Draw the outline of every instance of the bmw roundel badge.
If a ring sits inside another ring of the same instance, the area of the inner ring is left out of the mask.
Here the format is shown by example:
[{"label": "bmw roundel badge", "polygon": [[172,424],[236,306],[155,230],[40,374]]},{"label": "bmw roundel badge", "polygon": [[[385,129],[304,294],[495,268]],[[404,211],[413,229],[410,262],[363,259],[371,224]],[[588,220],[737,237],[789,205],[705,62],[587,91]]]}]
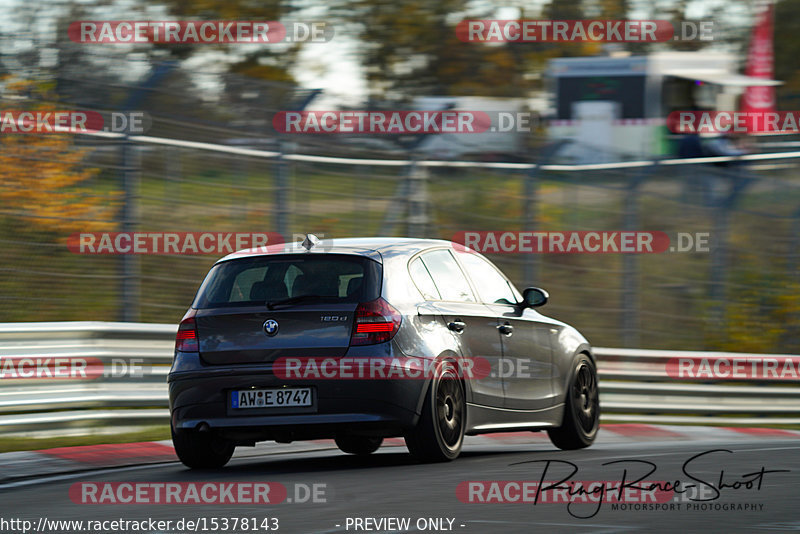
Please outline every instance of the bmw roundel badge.
[{"label": "bmw roundel badge", "polygon": [[278,332],[279,326],[278,322],[273,319],[268,319],[263,325],[263,329],[267,336],[271,337],[275,336]]}]

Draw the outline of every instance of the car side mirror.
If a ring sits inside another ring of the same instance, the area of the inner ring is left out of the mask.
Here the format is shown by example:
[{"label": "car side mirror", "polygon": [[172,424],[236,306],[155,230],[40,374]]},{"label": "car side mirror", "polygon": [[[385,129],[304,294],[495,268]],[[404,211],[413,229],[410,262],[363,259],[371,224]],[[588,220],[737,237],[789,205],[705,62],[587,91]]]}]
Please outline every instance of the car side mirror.
[{"label": "car side mirror", "polygon": [[534,287],[528,287],[523,292],[523,305],[527,307],[534,308],[542,306],[548,302],[549,298],[548,292],[543,289]]}]

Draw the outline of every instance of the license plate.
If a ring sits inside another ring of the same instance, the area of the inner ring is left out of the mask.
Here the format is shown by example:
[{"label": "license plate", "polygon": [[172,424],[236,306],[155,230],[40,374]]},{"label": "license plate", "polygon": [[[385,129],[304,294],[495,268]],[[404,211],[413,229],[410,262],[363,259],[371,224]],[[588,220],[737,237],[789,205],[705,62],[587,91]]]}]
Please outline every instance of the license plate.
[{"label": "license plate", "polygon": [[233,391],[231,395],[231,405],[234,409],[257,408],[284,407],[305,407],[312,406],[312,393],[311,388],[273,388],[269,389],[254,389]]}]

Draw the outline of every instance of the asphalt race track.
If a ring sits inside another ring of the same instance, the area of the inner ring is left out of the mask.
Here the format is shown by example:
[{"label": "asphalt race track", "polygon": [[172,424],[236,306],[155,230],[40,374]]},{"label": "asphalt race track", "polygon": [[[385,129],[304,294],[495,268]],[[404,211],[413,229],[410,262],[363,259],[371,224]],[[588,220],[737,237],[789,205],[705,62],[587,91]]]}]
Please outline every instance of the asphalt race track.
[{"label": "asphalt race track", "polygon": [[[334,449],[234,458],[224,470],[188,471],[179,462],[74,473],[1,485],[2,518],[30,519],[35,526],[43,516],[48,520],[173,520],[206,518],[205,532],[214,532],[210,518],[278,518],[278,533],[395,532],[529,533],[540,527],[550,532],[719,532],[800,531],[800,440],[751,437],[734,440],[665,441],[636,438],[609,442],[601,440],[588,450],[565,452],[556,450],[538,435],[535,440],[518,433],[518,442],[468,437],[462,457],[453,463],[425,465],[415,463],[401,446],[384,446],[374,456],[362,458],[345,455]],[[569,475],[571,461],[577,470],[571,481],[620,481],[627,467],[629,481],[651,469],[641,461],[654,463],[657,470],[644,480],[692,482],[683,469],[697,480],[696,487],[670,499],[673,509],[613,509],[613,503],[472,503],[460,501],[455,488],[463,481],[539,481],[547,460],[552,460],[544,480],[559,480]],[[287,487],[287,500],[279,504],[77,504],[70,499],[69,489],[78,482],[277,482]],[[410,525],[370,522],[355,523],[357,518],[407,518]],[[305,489],[321,483],[316,501],[311,502]],[[152,530],[148,532],[189,532],[184,523],[184,529]],[[227,532],[244,532],[242,528],[234,530],[229,522]],[[714,499],[694,503],[691,497]],[[692,459],[696,455],[713,450],[717,451]],[[620,459],[627,462],[603,465]],[[711,486],[722,487],[717,495]],[[298,497],[306,502],[288,502]],[[199,522],[196,531],[205,531]]]}]

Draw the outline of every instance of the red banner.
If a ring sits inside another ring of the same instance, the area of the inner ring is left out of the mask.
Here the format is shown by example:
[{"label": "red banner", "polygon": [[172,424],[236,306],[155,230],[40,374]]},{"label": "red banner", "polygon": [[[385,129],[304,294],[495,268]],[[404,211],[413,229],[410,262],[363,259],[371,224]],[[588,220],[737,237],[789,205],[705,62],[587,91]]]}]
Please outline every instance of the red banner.
[{"label": "red banner", "polygon": [[[745,74],[751,77],[765,79],[772,79],[773,73],[773,8],[771,4],[767,4],[756,20],[750,44]],[[775,112],[775,89],[770,86],[748,86],[743,95],[741,108],[742,112],[768,113]],[[763,124],[750,123],[747,128],[750,133],[762,132],[766,131]]]}]

